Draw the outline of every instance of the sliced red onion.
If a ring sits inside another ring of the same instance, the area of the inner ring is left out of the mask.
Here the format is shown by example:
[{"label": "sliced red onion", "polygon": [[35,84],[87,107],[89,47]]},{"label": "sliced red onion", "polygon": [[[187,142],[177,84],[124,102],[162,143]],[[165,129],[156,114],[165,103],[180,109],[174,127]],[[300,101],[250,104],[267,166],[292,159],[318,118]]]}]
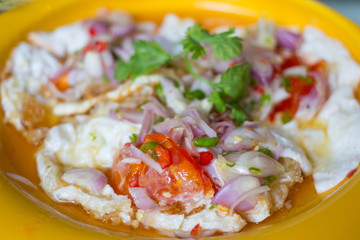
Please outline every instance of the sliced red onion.
[{"label": "sliced red onion", "polygon": [[[254,190],[256,189],[260,188],[260,182],[258,178],[250,176],[241,176],[234,179],[224,185],[216,194],[212,200],[212,203],[222,204],[230,208],[231,214],[234,208],[240,203],[255,194],[248,194],[250,193],[258,193],[263,192],[269,190],[269,188],[263,188],[259,191]],[[251,189],[255,191],[250,192]]]},{"label": "sliced red onion", "polygon": [[[224,175],[227,179],[232,178],[237,175],[252,175],[260,177],[266,177],[280,174],[285,172],[284,166],[275,160],[260,152],[256,151],[249,151],[244,153],[233,153],[226,156],[225,155],[225,159],[236,164],[232,167],[227,169],[227,171],[224,171]],[[258,169],[262,172],[254,173],[250,171],[251,166]]]},{"label": "sliced red onion", "polygon": [[260,134],[253,130],[249,128],[242,128],[242,133],[246,136],[251,138],[252,139],[256,140],[260,140],[264,139],[264,137],[260,135]]},{"label": "sliced red onion", "polygon": [[277,142],[277,144],[275,150],[273,152],[273,158],[277,160],[279,159],[283,152],[283,146],[281,142]]},{"label": "sliced red onion", "polygon": [[108,181],[107,177],[100,171],[92,168],[75,168],[77,169],[72,169],[68,170],[62,175],[61,179],[66,182],[70,184],[73,184],[86,189],[90,191],[91,192],[100,192],[106,185]]},{"label": "sliced red onion", "polygon": [[92,25],[91,26],[91,27],[93,30],[95,34],[102,34],[107,33],[108,29],[108,25],[105,23],[101,21],[94,20]]},{"label": "sliced red onion", "polygon": [[217,167],[217,163],[218,159],[214,159],[210,164],[202,166],[202,167],[205,171],[207,174],[216,185],[220,187],[224,186],[225,183],[219,172],[218,168]]},{"label": "sliced red onion", "polygon": [[139,159],[142,161],[151,168],[152,168],[160,174],[163,172],[163,169],[162,169],[160,164],[153,159],[151,157],[144,153],[133,145],[132,143],[130,146],[130,149],[134,155],[134,157]]},{"label": "sliced red onion", "polygon": [[172,128],[170,131],[170,135],[169,135],[171,139],[175,141],[176,143],[180,145],[181,144],[181,140],[183,136],[184,132],[184,128],[180,127],[176,127],[178,128]]},{"label": "sliced red onion", "polygon": [[289,31],[285,29],[276,29],[275,34],[276,38],[278,43],[281,47],[290,49],[291,50],[295,51],[296,49],[299,45],[302,39],[300,34],[294,33]]},{"label": "sliced red onion", "polygon": [[147,103],[141,107],[144,110],[149,110],[158,115],[164,118],[169,117],[170,115],[170,113],[156,98],[152,97],[149,100],[151,101]]},{"label": "sliced red onion", "polygon": [[102,61],[103,64],[106,70],[108,68],[113,69],[115,64],[113,55],[111,53],[109,50],[104,50],[106,51],[102,51],[100,54]]},{"label": "sliced red onion", "polygon": [[109,117],[114,120],[119,120],[119,118],[115,110],[114,109],[110,109],[112,110],[109,110]]},{"label": "sliced red onion", "polygon": [[245,121],[243,124],[244,127],[249,128],[254,128],[258,127],[260,123],[257,121],[252,121],[254,122],[249,121]]},{"label": "sliced red onion", "polygon": [[140,111],[126,111],[122,113],[123,119],[124,119],[133,123],[141,123],[144,119],[143,120],[144,116],[144,113]]},{"label": "sliced red onion", "polygon": [[261,85],[267,85],[271,82],[273,74],[273,68],[270,62],[265,58],[260,58],[262,59],[257,59],[253,62],[251,72],[253,77],[260,82]]},{"label": "sliced red onion", "polygon": [[217,137],[217,133],[203,120],[201,118],[199,114],[195,108],[189,108],[188,111],[189,115],[196,121],[196,123],[199,127],[199,128],[203,130],[208,137]]},{"label": "sliced red onion", "polygon": [[151,199],[147,193],[146,189],[138,187],[133,187],[135,188],[129,188],[129,192],[137,208],[144,210],[151,209],[158,207],[157,203],[152,199]]},{"label": "sliced red onion", "polygon": [[152,125],[153,125],[154,117],[153,111],[149,109],[145,109],[144,111],[143,122],[142,120],[141,128],[139,134],[137,138],[136,145],[139,145],[143,143],[144,138],[146,135],[151,133]]},{"label": "sliced red onion", "polygon": [[[256,205],[257,201],[254,201],[254,198],[250,199],[252,200],[250,201],[246,201],[245,204],[242,204],[242,202],[256,195],[269,191],[271,189],[267,186],[260,186],[260,187],[253,189],[250,190],[244,193],[243,194],[238,200],[234,202],[230,208],[230,214],[232,214],[234,209],[235,209],[238,211],[247,211],[253,209]],[[255,198],[256,199],[258,200],[258,197]],[[254,204],[255,202],[255,205],[251,205]]]},{"label": "sliced red onion", "polygon": [[113,25],[110,29],[111,35],[116,38],[121,38],[125,36],[130,34],[131,33],[135,30],[135,25],[129,25],[125,26],[121,25]]},{"label": "sliced red onion", "polygon": [[220,144],[216,145],[218,146],[222,149],[227,152],[236,152],[244,150],[248,150],[252,148],[252,145],[247,143],[239,143],[231,145],[230,145],[223,143],[224,144]]},{"label": "sliced red onion", "polygon": [[182,119],[175,118],[171,118],[173,119],[164,119],[166,120],[155,125],[153,125],[153,129],[157,132],[162,134],[169,135],[171,129],[181,127],[186,128],[181,120]]},{"label": "sliced red onion", "polygon": [[124,38],[122,42],[121,47],[116,47],[112,48],[112,50],[116,56],[124,61],[129,61],[134,52],[134,48],[132,44],[132,40],[129,38]]},{"label": "sliced red onion", "polygon": [[214,119],[215,122],[224,120],[228,119],[229,115],[231,114],[231,110],[229,109],[226,111],[225,112]]},{"label": "sliced red onion", "polygon": [[236,128],[234,124],[231,120],[226,120],[228,121],[223,121],[215,123],[212,124],[212,125],[216,130],[216,131],[220,133],[219,137],[219,141],[220,143],[224,141],[229,134]]}]

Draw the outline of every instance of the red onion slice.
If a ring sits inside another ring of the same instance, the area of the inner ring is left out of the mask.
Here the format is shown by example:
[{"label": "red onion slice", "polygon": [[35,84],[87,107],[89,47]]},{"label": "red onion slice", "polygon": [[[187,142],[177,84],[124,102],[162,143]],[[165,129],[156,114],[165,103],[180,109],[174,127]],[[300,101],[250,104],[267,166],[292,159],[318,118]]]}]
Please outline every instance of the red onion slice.
[{"label": "red onion slice", "polygon": [[219,172],[218,168],[217,167],[217,163],[218,159],[214,159],[210,164],[203,166],[202,167],[205,171],[207,174],[216,185],[220,187],[224,186],[225,183]]},{"label": "red onion slice", "polygon": [[107,177],[100,171],[92,168],[75,168],[77,169],[72,169],[68,170],[62,175],[61,179],[66,182],[70,184],[73,184],[88,190],[91,192],[100,192],[106,185],[108,181]]},{"label": "red onion slice", "polygon": [[146,189],[138,187],[133,187],[135,188],[129,188],[129,192],[137,208],[144,210],[157,208],[156,207],[158,206],[156,202],[152,199],[151,199],[147,193]]},{"label": "red onion slice", "polygon": [[276,38],[278,43],[281,47],[290,49],[291,50],[295,51],[296,49],[299,45],[302,39],[300,34],[294,33],[289,31],[285,29],[276,29],[275,34]]},{"label": "red onion slice", "polygon": [[109,117],[114,120],[119,120],[118,114],[117,116],[115,109],[114,111],[114,109],[110,109],[112,110],[109,110]]},{"label": "red onion slice", "polygon": [[[241,205],[242,202],[249,198],[258,194],[263,193],[270,190],[271,189],[267,186],[263,186],[253,189],[250,190],[242,194],[242,196],[234,202],[230,208],[230,214],[232,214],[234,209],[235,209],[238,211],[247,211],[253,209],[256,205],[257,201],[253,201],[246,202],[247,206],[246,205]],[[251,204],[254,204],[254,202],[256,203],[252,207],[247,205]],[[254,198],[258,200],[258,197]]]},{"label": "red onion slice", "polygon": [[255,79],[259,81],[261,85],[266,85],[270,83],[272,79],[273,73],[273,68],[270,62],[265,58],[260,58],[262,59],[257,59],[253,62],[251,72],[252,70],[252,75]]},{"label": "red onion slice", "polygon": [[162,169],[160,164],[153,159],[151,157],[144,153],[133,145],[132,143],[130,146],[130,149],[134,155],[134,157],[139,159],[152,168],[160,174],[163,172],[163,169]]},{"label": "red onion slice", "polygon": [[113,37],[117,38],[121,38],[126,36],[133,32],[135,29],[135,25],[130,25],[126,26],[120,25],[115,25],[110,28],[110,31]]},{"label": "red onion slice", "polygon": [[[236,175],[252,175],[260,177],[266,177],[280,174],[285,172],[284,166],[275,160],[260,152],[254,151],[249,151],[244,153],[233,153],[226,156],[225,155],[225,159],[236,164],[232,167],[227,169],[227,171],[224,171],[225,178],[227,174],[228,177]],[[262,173],[253,174],[249,169],[252,167],[259,169]]]},{"label": "red onion slice", "polygon": [[154,119],[153,112],[151,109],[145,109],[144,114],[143,120],[141,126],[141,128],[139,134],[137,138],[136,145],[139,145],[143,143],[144,138],[146,135],[151,133],[151,131]]},{"label": "red onion slice", "polygon": [[[260,182],[258,178],[250,176],[241,176],[234,179],[226,184],[217,192],[215,196],[212,200],[212,203],[222,204],[230,208],[231,213],[236,206],[243,201],[257,193],[263,192],[268,190],[268,188],[260,188]],[[256,191],[259,187],[262,191]]]},{"label": "red onion slice", "polygon": [[176,143],[180,145],[181,144],[181,140],[183,136],[184,132],[184,128],[180,127],[176,128],[172,128],[170,131],[170,135],[169,135],[171,139],[175,141]]},{"label": "red onion slice", "polygon": [[196,123],[199,127],[199,128],[203,130],[208,137],[217,137],[217,133],[203,120],[201,118],[199,114],[195,108],[189,108],[188,111],[189,115],[196,121]]}]

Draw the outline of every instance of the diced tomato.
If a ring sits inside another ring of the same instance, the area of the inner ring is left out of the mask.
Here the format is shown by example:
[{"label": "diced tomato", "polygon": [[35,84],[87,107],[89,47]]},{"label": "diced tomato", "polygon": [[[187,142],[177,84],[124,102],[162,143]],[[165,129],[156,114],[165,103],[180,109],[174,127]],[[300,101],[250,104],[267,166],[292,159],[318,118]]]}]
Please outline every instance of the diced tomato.
[{"label": "diced tomato", "polygon": [[170,156],[168,149],[166,149],[162,146],[161,145],[157,145],[154,150],[154,151],[158,158],[157,162],[161,165],[162,169],[164,169],[170,166],[171,165],[171,161]]},{"label": "diced tomato", "polygon": [[193,230],[189,233],[193,236],[199,235],[201,231],[201,227],[200,224],[198,224],[192,229]]},{"label": "diced tomato", "polygon": [[299,58],[294,54],[289,57],[290,58],[285,59],[285,60],[281,66],[281,71],[282,71],[288,68],[296,66],[301,65],[301,62]]},{"label": "diced tomato", "polygon": [[280,112],[289,114],[289,115],[292,119],[295,115],[298,109],[301,99],[301,97],[306,95],[310,93],[311,90],[315,87],[315,83],[313,79],[312,78],[312,82],[307,82],[299,77],[295,76],[291,76],[289,77],[290,81],[290,86],[287,87],[290,97],[282,101],[276,105],[275,106],[272,112],[269,116],[270,121],[273,121],[275,119],[275,115]]},{"label": "diced tomato", "polygon": [[108,43],[106,42],[97,41],[94,43],[90,43],[82,50],[82,54],[85,55],[86,55],[87,52],[93,50],[99,52],[101,52],[107,49],[108,47]]},{"label": "diced tomato", "polygon": [[347,176],[345,177],[350,178],[356,173],[357,169],[356,168],[352,170],[347,174]]},{"label": "diced tomato", "polygon": [[186,150],[180,147],[171,139],[165,135],[161,134],[151,134],[144,137],[144,144],[154,142],[158,144],[153,151],[157,157],[157,161],[161,166],[164,171],[161,174],[143,163],[139,164],[123,164],[121,160],[131,157],[130,149],[127,145],[121,150],[119,158],[114,161],[112,179],[112,184],[118,194],[128,194],[127,188],[134,186],[142,187],[147,189],[152,193],[152,197],[156,199],[171,203],[182,200],[186,201],[192,199],[193,194],[203,194],[211,196],[214,194],[211,181],[206,175],[204,171],[190,155]]},{"label": "diced tomato", "polygon": [[89,33],[91,37],[95,36],[97,33],[94,25],[92,25],[89,29]]},{"label": "diced tomato", "polygon": [[104,42],[98,41],[96,42],[95,42],[94,46],[94,50],[99,51],[97,52],[101,52],[107,49],[108,45],[107,42]]},{"label": "diced tomato", "polygon": [[67,72],[63,74],[57,78],[53,80],[54,84],[59,91],[65,91],[70,88],[70,86],[68,78],[68,72]]},{"label": "diced tomato", "polygon": [[257,85],[253,86],[254,90],[260,94],[263,94],[264,92],[264,88]]},{"label": "diced tomato", "polygon": [[199,163],[202,165],[207,165],[211,163],[214,157],[212,153],[210,151],[206,151],[204,152],[200,152],[199,155],[200,155],[199,159]]}]

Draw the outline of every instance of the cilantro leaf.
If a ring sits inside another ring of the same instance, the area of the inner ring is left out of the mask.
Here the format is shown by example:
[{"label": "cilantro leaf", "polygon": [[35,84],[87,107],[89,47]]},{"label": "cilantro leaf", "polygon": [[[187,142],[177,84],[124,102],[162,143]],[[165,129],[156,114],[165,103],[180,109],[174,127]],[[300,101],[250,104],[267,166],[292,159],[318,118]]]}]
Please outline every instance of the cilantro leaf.
[{"label": "cilantro leaf", "polygon": [[238,100],[243,98],[246,96],[248,87],[250,82],[250,70],[251,68],[249,64],[244,63],[240,63],[240,64],[235,65],[226,70],[221,76],[221,80],[219,84],[217,86],[223,91],[226,96],[230,97],[234,100]]},{"label": "cilantro leaf", "polygon": [[206,54],[205,48],[201,44],[210,44],[214,51],[214,55],[219,59],[224,60],[228,60],[233,58],[236,56],[240,56],[242,48],[241,39],[237,37],[229,36],[235,32],[234,28],[230,29],[226,32],[216,34],[212,34],[208,31],[202,28],[201,24],[197,24],[192,27],[188,29],[186,33],[186,38],[182,42],[184,50],[192,53],[192,58],[195,59],[202,57]]},{"label": "cilantro leaf", "polygon": [[232,107],[231,116],[233,118],[235,125],[241,125],[244,121],[248,120],[248,117],[246,113],[242,110],[238,108],[234,107]]},{"label": "cilantro leaf", "polygon": [[211,94],[208,99],[209,102],[214,103],[214,105],[215,109],[221,113],[224,113],[226,110],[226,105],[222,97],[219,92],[214,90]]},{"label": "cilantro leaf", "polygon": [[121,61],[117,62],[116,67],[114,71],[114,76],[120,83],[129,77],[133,79],[140,75],[148,73],[162,66],[167,64],[171,60],[171,56],[164,50],[162,48],[159,44],[154,41],[152,42],[148,42],[143,40],[133,41],[134,53],[131,58],[129,62]]}]

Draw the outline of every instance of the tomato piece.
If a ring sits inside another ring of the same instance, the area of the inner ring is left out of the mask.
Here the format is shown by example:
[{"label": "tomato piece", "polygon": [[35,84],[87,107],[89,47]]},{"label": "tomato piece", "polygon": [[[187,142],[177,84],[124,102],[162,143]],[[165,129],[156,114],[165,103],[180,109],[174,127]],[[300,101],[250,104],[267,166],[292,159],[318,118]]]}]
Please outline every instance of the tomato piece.
[{"label": "tomato piece", "polygon": [[314,80],[312,78],[308,78],[305,80],[300,77],[294,76],[289,76],[290,84],[287,88],[288,91],[290,95],[288,98],[275,105],[275,106],[272,112],[269,116],[270,121],[273,121],[275,119],[275,115],[280,112],[285,113],[286,113],[292,118],[295,116],[297,111],[300,104],[301,98],[302,97],[310,93],[311,91],[315,86]]},{"label": "tomato piece", "polygon": [[65,91],[70,88],[70,86],[68,78],[68,74],[66,73],[64,74],[63,74],[55,80],[54,79],[54,84],[59,91]]},{"label": "tomato piece", "polygon": [[190,233],[193,237],[194,236],[199,235],[202,229],[200,225],[201,224],[197,224],[192,230]]},{"label": "tomato piece", "polygon": [[174,203],[178,201],[191,201],[194,195],[203,194],[207,196],[212,196],[214,192],[211,181],[206,175],[204,171],[185,149],[181,148],[171,139],[165,135],[161,134],[152,134],[144,136],[144,144],[153,142],[158,143],[153,150],[157,157],[157,161],[161,166],[164,171],[161,174],[143,163],[139,164],[131,163],[123,163],[122,160],[131,157],[130,147],[126,146],[121,150],[119,158],[114,163],[112,171],[113,171],[112,184],[118,194],[128,194],[127,188],[136,186],[148,189],[154,199],[163,201],[169,203]]},{"label": "tomato piece", "polygon": [[199,163],[202,165],[207,165],[211,163],[214,158],[213,154],[209,151],[205,151],[207,152],[200,152],[199,155],[200,155],[199,159]]},{"label": "tomato piece", "polygon": [[157,145],[154,149],[154,151],[157,156],[157,162],[161,165],[162,169],[164,169],[170,166],[172,162],[171,163],[170,155],[167,149],[166,149],[161,145]]},{"label": "tomato piece", "polygon": [[95,42],[94,46],[94,50],[100,52],[101,52],[107,49],[108,45],[107,42],[104,42],[99,41]]},{"label": "tomato piece", "polygon": [[301,62],[299,58],[294,54],[292,54],[289,58],[285,59],[285,60],[281,66],[281,71],[282,71],[288,68],[296,66],[301,65]]}]

